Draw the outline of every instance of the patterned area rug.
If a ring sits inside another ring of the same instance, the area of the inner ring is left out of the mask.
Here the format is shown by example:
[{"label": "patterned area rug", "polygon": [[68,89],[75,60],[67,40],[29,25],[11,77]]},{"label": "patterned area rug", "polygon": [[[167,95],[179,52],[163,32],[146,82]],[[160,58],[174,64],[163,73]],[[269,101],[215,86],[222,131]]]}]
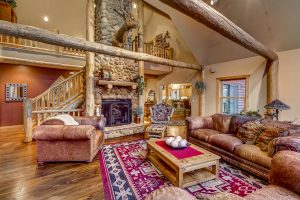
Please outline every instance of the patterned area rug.
[{"label": "patterned area rug", "polygon": [[[115,144],[105,145],[99,154],[99,158],[105,190],[106,200],[142,200],[152,191],[162,187],[172,185],[164,175],[162,175],[160,171],[153,166],[151,162],[145,159],[146,151],[146,143],[143,139],[137,141],[127,142]],[[264,187],[265,183],[262,181],[224,162],[220,162],[219,179],[209,181],[186,188],[186,190],[198,198],[204,197],[211,194],[225,191],[236,194],[240,196],[244,196],[255,191],[260,188]]]}]

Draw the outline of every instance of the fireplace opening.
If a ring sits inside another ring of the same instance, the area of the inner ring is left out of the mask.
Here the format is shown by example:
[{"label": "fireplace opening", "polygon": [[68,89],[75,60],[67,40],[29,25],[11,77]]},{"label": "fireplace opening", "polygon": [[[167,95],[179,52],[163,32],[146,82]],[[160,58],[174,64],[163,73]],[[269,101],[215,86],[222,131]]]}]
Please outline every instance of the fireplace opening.
[{"label": "fireplace opening", "polygon": [[123,99],[121,100],[102,100],[102,113],[105,117],[107,121],[106,126],[115,126],[129,124],[132,122],[132,104],[130,99]]}]

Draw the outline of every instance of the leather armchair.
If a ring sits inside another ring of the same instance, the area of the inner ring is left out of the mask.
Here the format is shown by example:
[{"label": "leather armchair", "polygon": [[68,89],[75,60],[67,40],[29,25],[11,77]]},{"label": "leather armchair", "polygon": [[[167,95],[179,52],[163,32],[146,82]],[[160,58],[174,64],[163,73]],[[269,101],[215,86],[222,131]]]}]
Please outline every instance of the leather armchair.
[{"label": "leather armchair", "polygon": [[[80,124],[78,125],[61,125],[60,122],[57,120],[53,120],[47,123],[47,121],[41,125],[37,127],[34,131],[33,137],[37,142],[37,161],[42,164],[46,162],[76,161],[82,161],[91,162],[95,156],[98,152],[104,142],[104,136],[103,131],[105,124],[105,118],[89,117],[77,117],[73,118]],[[55,121],[60,125],[54,125]]]}]

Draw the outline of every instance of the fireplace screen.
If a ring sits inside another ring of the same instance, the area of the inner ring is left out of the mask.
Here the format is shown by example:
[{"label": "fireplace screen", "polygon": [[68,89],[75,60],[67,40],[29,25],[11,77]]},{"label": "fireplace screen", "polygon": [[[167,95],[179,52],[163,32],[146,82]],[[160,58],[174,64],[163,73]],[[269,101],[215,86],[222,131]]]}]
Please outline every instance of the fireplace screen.
[{"label": "fireplace screen", "polygon": [[106,126],[115,126],[129,124],[132,122],[132,108],[131,101],[130,99],[126,99],[124,100],[103,100],[102,103],[102,113],[105,117],[107,121]]}]

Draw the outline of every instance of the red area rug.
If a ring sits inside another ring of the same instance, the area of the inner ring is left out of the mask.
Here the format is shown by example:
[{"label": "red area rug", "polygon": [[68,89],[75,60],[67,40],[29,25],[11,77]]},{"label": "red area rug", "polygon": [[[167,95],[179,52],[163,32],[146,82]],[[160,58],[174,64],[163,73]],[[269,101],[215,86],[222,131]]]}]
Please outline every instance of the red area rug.
[{"label": "red area rug", "polygon": [[[138,141],[126,142],[117,144],[105,145],[99,153],[99,158],[102,174],[106,199],[107,200],[135,200],[133,199],[142,200],[152,191],[162,187],[172,185],[165,176],[162,175],[160,171],[153,166],[151,162],[145,159],[146,151],[146,143],[143,139]],[[225,191],[236,194],[240,196],[245,196],[255,191],[260,188],[264,187],[265,183],[249,174],[234,167],[224,162],[220,162],[220,166],[219,179],[209,181],[186,188],[185,189],[196,197],[200,198],[211,194]]]}]

